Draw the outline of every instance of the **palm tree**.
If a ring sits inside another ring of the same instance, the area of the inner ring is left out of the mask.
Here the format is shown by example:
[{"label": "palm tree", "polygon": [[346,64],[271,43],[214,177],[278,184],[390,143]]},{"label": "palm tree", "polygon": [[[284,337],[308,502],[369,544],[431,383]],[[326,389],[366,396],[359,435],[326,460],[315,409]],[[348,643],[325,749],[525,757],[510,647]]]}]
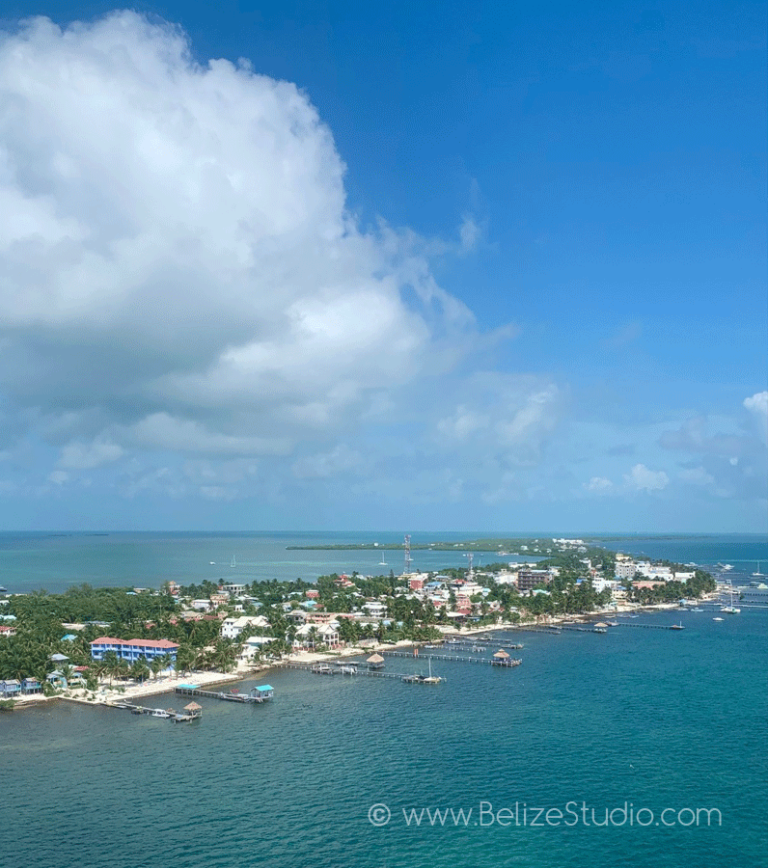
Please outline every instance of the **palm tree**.
[{"label": "palm tree", "polygon": [[159,674],[164,668],[163,661],[163,657],[159,656],[155,656],[149,664],[149,667],[155,680],[156,680]]},{"label": "palm tree", "polygon": [[115,651],[109,650],[103,655],[102,662],[104,672],[109,676],[109,686],[112,687],[112,679],[120,671],[120,661]]},{"label": "palm tree", "polygon": [[131,675],[134,680],[142,683],[152,673],[147,663],[145,658],[138,659],[140,660],[135,661],[131,668]]}]

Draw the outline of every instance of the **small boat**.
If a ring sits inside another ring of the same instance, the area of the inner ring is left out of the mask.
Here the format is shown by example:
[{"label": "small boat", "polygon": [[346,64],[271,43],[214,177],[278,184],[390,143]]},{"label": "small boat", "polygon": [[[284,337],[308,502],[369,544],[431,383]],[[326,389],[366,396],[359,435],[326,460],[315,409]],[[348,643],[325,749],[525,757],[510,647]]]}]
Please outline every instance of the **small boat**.
[{"label": "small boat", "polygon": [[234,554],[233,556],[230,565],[231,568],[236,568],[237,566],[236,558]]},{"label": "small boat", "polygon": [[165,719],[170,718],[173,714],[161,709],[154,709],[151,714],[152,717],[161,718]]},{"label": "small boat", "polygon": [[674,624],[670,626],[670,629],[675,630],[683,630],[686,628],[680,623],[678,624]]},{"label": "small boat", "polygon": [[705,611],[701,608],[699,607],[695,607],[691,609],[688,611],[695,612],[701,612]]},{"label": "small boat", "polygon": [[0,594],[5,594],[8,592],[6,588],[4,586],[0,586]]},{"label": "small boat", "polygon": [[[751,574],[754,577],[764,577],[765,575],[760,570],[760,563],[758,560],[757,565],[757,570]],[[0,592],[4,590],[5,589],[0,588]]]},{"label": "small boat", "polygon": [[723,618],[719,617],[715,617],[711,620],[718,622],[723,622],[724,620]]},{"label": "small boat", "polygon": [[733,587],[731,582],[730,584],[730,604],[726,606],[722,606],[719,610],[723,613],[730,614],[739,614],[741,610],[733,605]]},{"label": "small boat", "polygon": [[606,634],[608,632],[606,627],[596,627],[591,631],[594,633]]}]

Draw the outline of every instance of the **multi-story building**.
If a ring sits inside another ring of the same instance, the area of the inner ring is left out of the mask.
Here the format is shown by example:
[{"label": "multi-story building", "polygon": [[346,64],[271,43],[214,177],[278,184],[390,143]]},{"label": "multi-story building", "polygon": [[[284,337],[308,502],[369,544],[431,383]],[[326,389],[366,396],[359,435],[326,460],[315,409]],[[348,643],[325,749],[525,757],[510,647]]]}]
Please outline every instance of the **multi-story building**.
[{"label": "multi-story building", "polygon": [[634,577],[637,571],[637,566],[633,560],[620,560],[617,558],[615,565],[615,577],[621,579],[630,579]]},{"label": "multi-story building", "polygon": [[517,586],[519,591],[529,591],[542,585],[548,585],[551,580],[551,576],[549,572],[545,570],[519,570],[517,580]]},{"label": "multi-story building", "polygon": [[168,654],[174,662],[179,645],[165,639],[158,640],[144,639],[123,639],[108,637],[100,637],[90,643],[92,660],[102,660],[107,652],[113,651],[119,659],[132,663],[142,659],[149,661]]}]

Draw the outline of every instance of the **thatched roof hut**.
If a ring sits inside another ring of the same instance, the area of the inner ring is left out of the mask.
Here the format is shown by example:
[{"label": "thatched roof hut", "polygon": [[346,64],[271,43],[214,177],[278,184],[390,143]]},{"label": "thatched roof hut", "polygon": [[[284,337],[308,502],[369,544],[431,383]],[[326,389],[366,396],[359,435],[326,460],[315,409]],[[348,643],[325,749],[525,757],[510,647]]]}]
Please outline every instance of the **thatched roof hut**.
[{"label": "thatched roof hut", "polygon": [[377,653],[375,653],[366,660],[369,669],[379,669],[384,668],[385,664],[385,660],[382,656]]},{"label": "thatched roof hut", "polygon": [[202,707],[197,703],[193,701],[184,707],[184,711],[193,716],[199,715],[202,711]]},{"label": "thatched roof hut", "polygon": [[495,659],[504,660],[509,658],[510,656],[505,650],[501,649],[492,655]]}]

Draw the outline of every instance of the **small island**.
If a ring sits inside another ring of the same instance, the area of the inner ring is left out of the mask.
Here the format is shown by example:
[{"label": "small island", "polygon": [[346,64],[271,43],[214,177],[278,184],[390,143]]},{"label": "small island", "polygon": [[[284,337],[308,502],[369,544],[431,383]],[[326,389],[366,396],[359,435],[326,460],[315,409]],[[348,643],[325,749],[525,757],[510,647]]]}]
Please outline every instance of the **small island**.
[{"label": "small island", "polygon": [[[537,555],[535,561],[522,564],[499,560],[479,568],[468,567],[394,575],[328,574],[311,583],[303,580],[179,585],[168,581],[160,588],[94,588],[84,583],[61,593],[0,594],[0,708],[11,708],[15,701],[57,696],[87,702],[108,702],[121,694],[142,695],[168,688],[174,679],[193,674],[200,684],[236,678],[286,659],[308,660],[307,654],[358,654],[387,645],[435,642],[455,633],[553,623],[576,616],[626,611],[642,606],[675,606],[682,600],[697,600],[717,589],[710,573],[663,561],[640,561],[581,540],[514,540],[516,548]],[[489,540],[474,540],[475,550],[488,551]],[[493,540],[495,547],[513,542]]]}]

